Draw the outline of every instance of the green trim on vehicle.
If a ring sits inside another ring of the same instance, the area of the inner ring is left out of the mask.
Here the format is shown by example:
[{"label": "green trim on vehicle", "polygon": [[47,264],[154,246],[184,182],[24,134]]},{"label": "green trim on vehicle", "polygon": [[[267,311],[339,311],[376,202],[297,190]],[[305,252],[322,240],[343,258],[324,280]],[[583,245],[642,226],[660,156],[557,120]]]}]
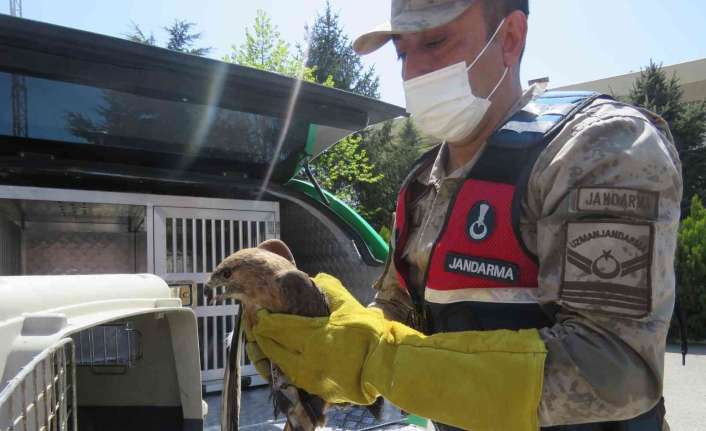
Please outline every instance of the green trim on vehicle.
[{"label": "green trim on vehicle", "polygon": [[409,425],[415,425],[423,429],[428,429],[428,420],[419,416],[413,414],[409,414],[407,417],[405,422]]},{"label": "green trim on vehicle", "polygon": [[316,140],[318,128],[316,124],[311,123],[309,126],[307,141],[305,147],[305,154],[310,157],[311,157]]},{"label": "green trim on vehicle", "polygon": [[[385,262],[389,250],[387,244],[382,238],[368,223],[368,222],[349,206],[327,191],[323,191],[329,201],[328,207],[349,226],[358,233],[365,244],[368,248],[375,259],[381,262]],[[300,180],[292,179],[285,184],[285,187],[301,192],[320,203],[325,205],[320,196],[312,184],[308,182]]]}]

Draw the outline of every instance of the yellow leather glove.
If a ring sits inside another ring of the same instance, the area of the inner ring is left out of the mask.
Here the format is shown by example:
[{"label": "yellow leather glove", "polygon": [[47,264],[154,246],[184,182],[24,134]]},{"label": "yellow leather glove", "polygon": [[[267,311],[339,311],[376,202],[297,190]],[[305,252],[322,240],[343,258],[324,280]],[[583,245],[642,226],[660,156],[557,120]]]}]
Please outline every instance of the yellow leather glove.
[{"label": "yellow leather glove", "polygon": [[258,324],[252,329],[257,343],[265,354],[282,369],[294,384],[333,403],[348,402],[370,405],[378,396],[382,396],[402,409],[446,424],[476,431],[491,430],[536,431],[539,427],[537,413],[542,386],[546,349],[536,330],[445,333],[427,336],[399,323],[386,320],[380,310],[365,308],[350,295],[337,279],[327,274],[319,274],[312,281],[327,294],[333,314],[325,318],[314,318],[258,312]]},{"label": "yellow leather glove", "polygon": [[[240,321],[244,329],[245,345],[247,356],[251,363],[255,368],[259,375],[269,382],[271,373],[270,362],[267,356],[262,351],[256,342],[254,336],[248,326],[244,321]],[[240,307],[243,311],[244,314],[244,308]]]},{"label": "yellow leather glove", "polygon": [[247,341],[245,345],[248,358],[260,376],[262,376],[265,380],[269,381],[270,377],[270,362],[266,355],[260,349],[256,342],[252,341]]}]

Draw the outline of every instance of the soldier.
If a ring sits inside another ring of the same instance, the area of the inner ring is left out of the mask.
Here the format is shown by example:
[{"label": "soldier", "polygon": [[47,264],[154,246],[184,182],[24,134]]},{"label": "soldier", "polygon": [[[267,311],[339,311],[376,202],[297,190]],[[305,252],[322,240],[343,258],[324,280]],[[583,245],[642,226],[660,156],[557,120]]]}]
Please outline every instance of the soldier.
[{"label": "soldier", "polygon": [[674,302],[674,257],[682,191],[680,163],[667,125],[656,114],[592,93],[546,93],[536,86],[521,90],[520,67],[527,31],[528,0],[392,0],[391,21],[356,40],[353,48],[364,55],[392,40],[400,57],[408,110],[421,130],[442,143],[419,160],[402,187],[398,200],[392,249],[371,308],[362,308],[331,276],[319,275],[313,281],[326,292],[333,306],[330,318],[310,319],[263,313],[254,335],[258,345],[300,386],[331,401],[369,403],[380,394],[406,410],[434,419],[441,430],[455,426],[475,430],[667,430],[662,395],[665,342]]}]

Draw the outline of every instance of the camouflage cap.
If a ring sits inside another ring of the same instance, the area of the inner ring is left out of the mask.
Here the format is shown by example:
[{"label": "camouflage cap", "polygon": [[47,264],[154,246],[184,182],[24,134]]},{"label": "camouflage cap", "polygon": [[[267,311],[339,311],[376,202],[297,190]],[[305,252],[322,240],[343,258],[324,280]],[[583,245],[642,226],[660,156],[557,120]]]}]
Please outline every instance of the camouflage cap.
[{"label": "camouflage cap", "polygon": [[385,44],[396,34],[418,32],[441,26],[453,20],[463,13],[475,0],[391,0],[391,19],[359,37],[354,41],[353,48],[360,55],[371,53]]}]

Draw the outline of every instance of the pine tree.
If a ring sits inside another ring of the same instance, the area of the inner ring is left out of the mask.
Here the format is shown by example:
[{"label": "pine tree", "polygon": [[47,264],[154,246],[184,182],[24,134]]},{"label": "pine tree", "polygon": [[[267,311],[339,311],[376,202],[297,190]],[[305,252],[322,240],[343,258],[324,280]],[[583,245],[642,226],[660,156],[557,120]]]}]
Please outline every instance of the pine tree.
[{"label": "pine tree", "polygon": [[681,306],[687,318],[687,333],[689,338],[693,340],[706,340],[706,210],[698,197],[694,196],[691,201],[689,216],[682,221],[679,231],[677,254],[678,293],[681,301]]},{"label": "pine tree", "polygon": [[187,53],[199,56],[205,56],[213,49],[209,47],[200,47],[196,48],[192,46],[201,38],[202,34],[192,32],[192,30],[195,25],[194,23],[176,19],[171,26],[164,27],[164,30],[168,33],[169,37],[166,48],[175,51]]},{"label": "pine tree", "polygon": [[650,60],[650,64],[641,72],[640,77],[634,82],[629,94],[628,98],[631,103],[645,108],[658,114],[664,118],[671,126],[678,119],[682,111],[682,104],[681,100],[683,93],[680,87],[678,78],[674,75],[668,79],[661,66]]},{"label": "pine tree", "polygon": [[149,36],[143,32],[141,28],[135,23],[131,22],[132,31],[124,36],[130,41],[144,44],[152,46],[156,46],[156,40],[153,33],[150,33]]},{"label": "pine tree", "polygon": [[[162,28],[168,33],[168,39],[165,48],[175,51],[187,53],[199,56],[204,56],[211,52],[212,47],[193,47],[202,38],[202,33],[192,32],[196,24],[185,20],[175,19],[172,25]],[[131,22],[131,32],[124,35],[129,40],[135,42],[153,46],[157,45],[156,39],[152,31],[148,36],[136,23]]]},{"label": "pine tree", "polygon": [[358,191],[361,203],[359,211],[368,222],[377,230],[389,224],[390,214],[394,211],[395,201],[395,195],[390,193],[390,180],[396,176],[394,171],[388,164],[393,147],[393,121],[387,121],[379,125],[365,130],[363,134],[363,146],[369,155],[371,163],[375,165],[376,169],[384,174],[379,182],[373,185],[361,185]]},{"label": "pine tree", "polygon": [[388,121],[377,127],[368,130],[363,141],[364,147],[370,156],[370,160],[375,166],[378,171],[384,173],[384,177],[373,186],[362,185],[360,192],[361,205],[365,208],[367,220],[378,230],[391,226],[392,215],[395,210],[397,195],[404,180],[408,175],[414,162],[426,148],[426,142],[417,130],[412,120],[408,118]]},{"label": "pine tree", "polygon": [[682,102],[683,93],[677,76],[667,77],[661,66],[651,61],[649,65],[641,72],[640,76],[635,82],[627,98],[630,103],[650,110],[658,114],[668,122],[678,150],[682,164],[684,183],[684,195],[682,203],[683,214],[688,209],[692,196],[697,195],[706,201],[706,101],[689,103]]},{"label": "pine tree", "polygon": [[327,0],[323,13],[318,14],[312,27],[305,27],[308,43],[308,56],[306,65],[313,70],[316,82],[322,83],[332,80],[336,88],[379,99],[379,79],[376,74],[373,66],[366,68],[362,63],[360,56],[353,50],[351,41],[344,31],[339,19],[339,15],[333,11],[330,2]]}]

